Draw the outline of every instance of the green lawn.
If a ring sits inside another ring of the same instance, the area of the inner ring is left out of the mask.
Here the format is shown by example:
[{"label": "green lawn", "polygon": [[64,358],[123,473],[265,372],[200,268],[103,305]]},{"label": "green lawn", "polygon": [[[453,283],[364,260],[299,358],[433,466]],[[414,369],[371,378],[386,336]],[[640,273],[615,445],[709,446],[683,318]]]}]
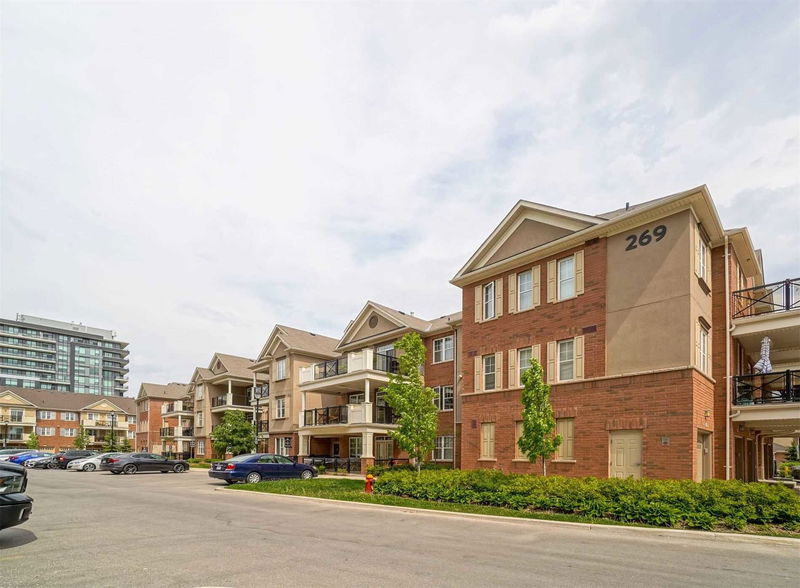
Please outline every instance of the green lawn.
[{"label": "green lawn", "polygon": [[[649,525],[551,512],[536,512],[489,506],[428,501],[395,496],[364,493],[364,481],[349,479],[323,479],[317,478],[310,480],[292,480],[266,481],[255,484],[235,484],[224,488],[228,490],[248,491],[310,497],[351,502],[416,508],[450,512],[503,516],[517,518],[573,522],[618,526],[654,527]],[[750,525],[743,533],[798,538],[798,534],[770,527]],[[724,531],[730,533],[737,533],[734,531]]]}]

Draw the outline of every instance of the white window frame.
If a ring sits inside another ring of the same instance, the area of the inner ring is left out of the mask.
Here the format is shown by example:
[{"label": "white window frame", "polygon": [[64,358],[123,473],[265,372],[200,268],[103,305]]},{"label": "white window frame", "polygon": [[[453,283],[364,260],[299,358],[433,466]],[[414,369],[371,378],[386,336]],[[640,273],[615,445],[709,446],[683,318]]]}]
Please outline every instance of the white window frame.
[{"label": "white window frame", "polygon": [[56,414],[54,411],[44,410],[39,410],[37,416],[37,418],[41,420],[56,420]]},{"label": "white window frame", "polygon": [[[530,269],[517,274],[517,312],[527,310],[533,308],[533,271]],[[529,276],[529,288],[523,291],[522,282],[523,276]],[[529,302],[527,305],[523,305],[523,294],[529,294]]]},{"label": "white window frame", "polygon": [[[517,350],[517,357],[518,375],[517,375],[519,386],[523,386],[522,379],[522,373],[527,369],[531,367],[531,362],[533,358],[532,351],[533,351],[532,347],[521,348]],[[526,366],[523,365],[523,353],[528,352],[528,365]]]},{"label": "white window frame", "polygon": [[454,437],[451,435],[444,435],[440,436],[437,436],[435,442],[435,447],[433,453],[433,461],[441,461],[452,462],[454,458]]},{"label": "white window frame", "polygon": [[70,438],[78,436],[77,435],[77,429],[75,428],[61,428],[61,436]]},{"label": "white window frame", "polygon": [[441,363],[451,361],[454,359],[453,344],[453,335],[434,340],[433,349],[433,363]]},{"label": "white window frame", "polygon": [[195,393],[195,399],[198,400],[203,400],[204,396],[204,388],[203,384],[199,384],[196,386]]},{"label": "white window frame", "polygon": [[363,438],[359,436],[348,437],[348,455],[350,459],[360,459],[363,454]]},{"label": "white window frame", "polygon": [[281,419],[286,418],[286,397],[277,397],[275,403],[275,419]]},{"label": "white window frame", "polygon": [[292,439],[289,437],[285,437],[281,436],[276,438],[276,454],[284,456],[289,456],[289,448],[286,441]]},{"label": "white window frame", "polygon": [[[496,440],[496,426],[494,422],[482,422],[480,430],[480,459],[489,460],[495,459],[496,451],[495,452]],[[491,430],[491,445],[488,441],[488,431]]]},{"label": "white window frame", "polygon": [[77,422],[78,420],[78,414],[74,412],[62,412],[61,416],[62,420],[70,422]]},{"label": "white window frame", "polygon": [[700,328],[698,333],[700,338],[698,342],[698,347],[699,355],[698,359],[699,363],[698,367],[703,373],[708,374],[709,372],[710,347],[709,343],[710,339],[710,333],[708,328],[701,323]]},{"label": "white window frame", "polygon": [[[454,388],[451,384],[447,386],[440,386],[434,387],[435,396],[434,403],[439,411],[453,410],[454,404]],[[451,406],[447,407],[448,401]]]},{"label": "white window frame", "polygon": [[483,320],[492,319],[496,317],[495,298],[495,282],[493,281],[483,285],[482,290],[483,302],[482,300],[483,316]]},{"label": "white window frame", "polygon": [[9,414],[10,422],[23,422],[25,415],[24,409],[10,409]]},{"label": "white window frame", "polygon": [[[557,356],[556,366],[557,372],[557,381],[561,382],[568,381],[576,380],[575,374],[576,370],[575,361],[575,338],[562,340],[556,342]],[[562,344],[571,344],[571,353],[572,357],[566,360],[562,358]],[[572,372],[571,377],[565,378],[562,374],[562,366],[566,367],[567,365],[571,365]]]},{"label": "white window frame", "polygon": [[206,455],[205,454],[205,440],[200,439],[202,440],[197,440],[197,445],[196,449],[198,454]]},{"label": "white window frame", "polygon": [[[577,287],[576,280],[576,263],[575,256],[573,255],[557,260],[557,301],[567,300],[576,296]],[[572,273],[568,278],[563,276],[563,265],[566,262],[571,263]],[[566,284],[571,284],[571,294],[567,295],[563,294],[563,286]]]},{"label": "white window frame", "polygon": [[36,427],[36,434],[39,436],[49,437],[56,436],[56,427]]},{"label": "white window frame", "polygon": [[287,368],[286,370],[287,362],[287,357],[276,359],[275,364],[275,374],[274,381],[278,381],[283,380],[287,378]]},{"label": "white window frame", "polygon": [[698,237],[698,249],[697,247],[698,254],[697,265],[699,277],[705,281],[707,279],[708,273],[707,274],[708,269],[706,263],[707,257],[708,245],[702,237]]},{"label": "white window frame", "polygon": [[364,404],[366,397],[364,392],[358,392],[356,393],[350,393],[348,396],[348,404]]},{"label": "white window frame", "polygon": [[[497,389],[497,371],[496,358],[495,354],[489,354],[482,357],[482,370],[483,386],[482,390],[487,391]],[[492,369],[490,372],[487,368],[487,360],[491,365]],[[488,377],[491,376],[491,386],[488,385]]]}]

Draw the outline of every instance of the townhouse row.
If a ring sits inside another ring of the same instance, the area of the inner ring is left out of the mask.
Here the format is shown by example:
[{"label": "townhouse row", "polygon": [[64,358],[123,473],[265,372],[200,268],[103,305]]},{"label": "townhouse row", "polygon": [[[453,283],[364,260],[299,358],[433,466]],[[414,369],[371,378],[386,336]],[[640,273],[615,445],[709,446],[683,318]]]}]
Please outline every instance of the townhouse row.
[{"label": "townhouse row", "polygon": [[516,449],[521,427],[521,373],[534,358],[544,366],[562,444],[547,469],[562,475],[705,479],[720,478],[759,479],[772,473],[772,440],[800,436],[800,280],[795,277],[765,284],[760,251],[754,249],[746,228],[724,229],[706,186],[594,216],[524,201],[517,203],[450,282],[462,290],[462,310],[430,321],[369,301],[337,339],[282,325],[275,326],[255,360],[216,353],[206,367],[198,367],[187,384],[143,385],[138,393],[139,449],[210,457],[212,431],[227,410],[246,411],[257,424],[259,450],[277,453],[359,471],[375,463],[399,463],[406,458],[389,436],[396,419],[381,392],[397,365],[393,344],[407,332],[418,332],[426,343],[425,382],[435,389],[440,424],[432,460],[462,468],[495,468],[511,472],[541,472],[541,464],[532,464]]},{"label": "townhouse row", "polygon": [[100,450],[112,436],[117,444],[123,444],[126,439],[133,448],[136,429],[136,406],[134,398],[108,397],[88,394],[20,387],[1,386],[0,394],[0,439],[4,448],[25,448],[33,432],[38,437],[40,449],[57,451],[74,448],[75,439],[83,428],[88,436],[88,448]]}]

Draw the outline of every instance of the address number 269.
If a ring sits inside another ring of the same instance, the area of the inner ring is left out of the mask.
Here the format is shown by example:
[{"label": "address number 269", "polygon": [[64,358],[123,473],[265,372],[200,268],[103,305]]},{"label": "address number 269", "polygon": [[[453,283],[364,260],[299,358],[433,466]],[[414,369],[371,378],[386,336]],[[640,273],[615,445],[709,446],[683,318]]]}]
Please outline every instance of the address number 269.
[{"label": "address number 269", "polygon": [[635,249],[640,246],[647,246],[653,241],[657,242],[663,239],[667,232],[667,227],[664,225],[657,225],[652,231],[652,235],[649,229],[644,230],[643,232],[637,235],[635,234],[624,237],[628,243],[625,251],[629,251]]}]

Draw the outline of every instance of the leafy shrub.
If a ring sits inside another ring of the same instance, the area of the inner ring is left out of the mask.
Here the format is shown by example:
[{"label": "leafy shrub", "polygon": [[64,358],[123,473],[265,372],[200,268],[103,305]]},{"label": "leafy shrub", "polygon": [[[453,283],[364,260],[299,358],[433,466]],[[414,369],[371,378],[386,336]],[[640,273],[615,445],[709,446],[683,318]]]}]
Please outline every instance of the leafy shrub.
[{"label": "leafy shrub", "polygon": [[[415,466],[407,463],[403,463],[393,466],[388,466],[380,464],[374,465],[367,468],[367,474],[372,474],[375,478],[387,471],[407,471],[412,472],[416,471]],[[437,470],[452,469],[452,466],[429,462],[421,464],[421,470]]]},{"label": "leafy shrub", "polygon": [[556,512],[664,527],[743,529],[749,524],[778,526],[790,531],[800,527],[800,496],[784,486],[735,481],[709,480],[699,483],[687,480],[614,479],[549,477],[530,475],[504,474],[495,470],[426,470],[417,474],[398,467],[382,473],[376,482],[375,491],[380,494],[403,496],[417,499],[465,504],[480,504],[523,510]]}]

